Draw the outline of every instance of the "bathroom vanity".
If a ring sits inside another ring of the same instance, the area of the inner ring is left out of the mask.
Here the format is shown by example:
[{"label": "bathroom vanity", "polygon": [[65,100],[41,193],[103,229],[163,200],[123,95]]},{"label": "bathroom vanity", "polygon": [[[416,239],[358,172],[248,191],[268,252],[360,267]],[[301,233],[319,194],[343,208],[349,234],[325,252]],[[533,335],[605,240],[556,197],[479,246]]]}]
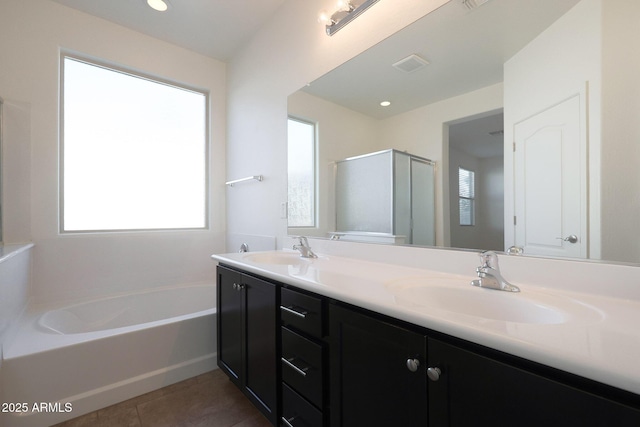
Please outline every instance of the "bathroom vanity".
[{"label": "bathroom vanity", "polygon": [[[573,363],[581,339],[558,341],[558,351],[538,343],[578,334],[581,329],[606,322],[598,308],[562,295],[543,297],[524,287],[525,298],[535,298],[531,313],[521,313],[529,307],[521,295],[505,301],[516,310],[492,314],[474,311],[500,300],[514,296],[504,292],[470,287],[464,277],[338,257],[300,258],[297,253],[277,251],[260,253],[213,255],[218,264],[218,364],[274,425],[289,427],[316,426],[346,427],[373,426],[570,426],[640,426],[640,394],[565,370],[563,363]],[[442,306],[450,303],[442,295],[454,295],[467,314],[451,313],[422,302],[424,296]],[[475,305],[466,300],[467,286],[470,290]],[[554,304],[564,311],[553,311]]]}]

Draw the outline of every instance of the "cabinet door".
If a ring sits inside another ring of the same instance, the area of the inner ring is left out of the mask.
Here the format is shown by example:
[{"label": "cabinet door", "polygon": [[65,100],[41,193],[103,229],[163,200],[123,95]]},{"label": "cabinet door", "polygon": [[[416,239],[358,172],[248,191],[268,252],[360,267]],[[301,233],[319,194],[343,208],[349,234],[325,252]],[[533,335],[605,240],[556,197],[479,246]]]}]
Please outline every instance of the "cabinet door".
[{"label": "cabinet door", "polygon": [[[427,425],[427,389],[425,369],[426,341],[425,336],[333,304],[329,308],[331,341],[330,350],[330,375],[331,427],[387,427],[391,426],[420,427]],[[407,359],[417,360],[420,365],[414,373],[407,368]]]},{"label": "cabinet door", "polygon": [[217,270],[218,279],[217,284],[217,365],[228,374],[231,379],[238,387],[242,386],[241,381],[243,366],[243,320],[242,291],[238,288],[242,281],[242,274],[219,266]]},{"label": "cabinet door", "polygon": [[454,427],[499,426],[537,427],[598,426],[640,426],[640,412],[606,399],[512,366],[434,339],[428,339],[428,354],[429,366],[440,368],[441,374],[437,381],[429,381],[429,422],[431,427],[450,426]]},{"label": "cabinet door", "polygon": [[280,360],[276,358],[277,352],[277,333],[278,323],[277,314],[278,310],[276,286],[268,282],[248,276],[243,276],[245,303],[245,318],[246,348],[245,353],[246,367],[244,385],[249,397],[275,426],[277,413],[277,394],[278,388],[277,371]]}]

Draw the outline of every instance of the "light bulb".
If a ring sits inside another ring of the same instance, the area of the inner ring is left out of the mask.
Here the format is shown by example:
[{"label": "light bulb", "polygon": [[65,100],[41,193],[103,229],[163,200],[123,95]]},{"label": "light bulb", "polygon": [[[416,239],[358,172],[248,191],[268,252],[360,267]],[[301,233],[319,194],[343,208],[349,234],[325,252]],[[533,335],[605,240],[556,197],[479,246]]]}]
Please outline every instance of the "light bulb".
[{"label": "light bulb", "polygon": [[385,107],[392,105],[390,101],[382,101],[381,103],[380,101],[380,106]]},{"label": "light bulb", "polygon": [[319,12],[318,17],[318,22],[325,25],[329,25],[332,23],[331,16],[326,10],[323,10]]},{"label": "light bulb", "polygon": [[353,6],[351,4],[350,0],[338,0],[337,7],[337,11],[344,12],[349,12],[353,10]]},{"label": "light bulb", "polygon": [[168,10],[168,4],[166,1],[160,0],[146,0],[147,4],[152,8],[157,11],[163,12],[167,10]]}]

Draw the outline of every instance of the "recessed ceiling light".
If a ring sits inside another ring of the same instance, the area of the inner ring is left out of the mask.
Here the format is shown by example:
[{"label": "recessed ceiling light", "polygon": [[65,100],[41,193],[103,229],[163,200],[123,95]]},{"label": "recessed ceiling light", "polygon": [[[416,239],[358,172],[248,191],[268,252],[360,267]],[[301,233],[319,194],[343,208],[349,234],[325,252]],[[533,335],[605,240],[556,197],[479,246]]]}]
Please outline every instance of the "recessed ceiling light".
[{"label": "recessed ceiling light", "polygon": [[392,105],[390,101],[382,101],[381,103],[380,101],[380,106],[385,107]]},{"label": "recessed ceiling light", "polygon": [[146,0],[147,5],[154,9],[154,10],[162,12],[167,11],[169,7],[169,4],[167,0]]}]

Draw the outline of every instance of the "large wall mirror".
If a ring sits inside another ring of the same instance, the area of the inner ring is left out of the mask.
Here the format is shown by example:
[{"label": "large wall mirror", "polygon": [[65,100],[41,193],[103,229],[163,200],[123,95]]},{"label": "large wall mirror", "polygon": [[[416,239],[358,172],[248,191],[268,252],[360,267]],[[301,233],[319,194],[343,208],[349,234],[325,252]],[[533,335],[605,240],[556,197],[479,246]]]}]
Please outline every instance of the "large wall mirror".
[{"label": "large wall mirror", "polygon": [[[435,162],[433,222],[435,245],[443,247],[523,251],[524,255],[640,263],[640,128],[637,124],[640,117],[640,56],[632,54],[640,40],[640,3],[621,0],[491,0],[471,11],[459,0],[453,0],[288,97],[288,116],[315,125],[315,179],[308,186],[315,191],[310,208],[313,222],[287,229],[290,234],[346,239],[350,234],[336,228],[336,164],[346,159],[391,149]],[[413,217],[413,225],[426,220],[422,217]]]},{"label": "large wall mirror", "polygon": [[3,187],[2,171],[3,155],[2,157],[3,149],[3,136],[4,132],[3,113],[4,101],[0,96],[0,247],[3,243],[3,237],[2,228],[3,220],[2,211],[3,205],[2,201],[3,201],[2,191]]}]

